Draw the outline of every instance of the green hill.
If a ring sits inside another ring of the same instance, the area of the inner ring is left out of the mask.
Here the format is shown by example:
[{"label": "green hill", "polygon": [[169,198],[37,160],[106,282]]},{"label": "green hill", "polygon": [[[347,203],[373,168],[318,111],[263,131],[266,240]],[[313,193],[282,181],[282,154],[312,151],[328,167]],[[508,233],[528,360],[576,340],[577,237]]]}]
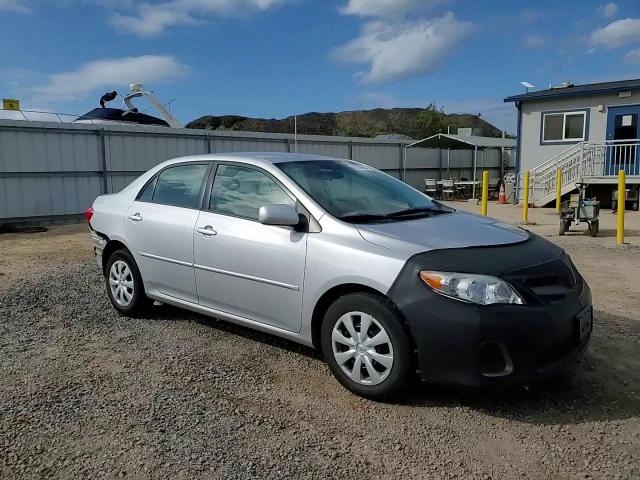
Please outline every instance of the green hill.
[{"label": "green hill", "polygon": [[[458,128],[472,128],[475,135],[499,137],[503,134],[499,129],[487,122],[478,115],[466,114],[447,114],[433,104],[426,108],[398,108],[349,111],[334,113],[322,113],[312,112],[297,116],[298,134],[367,137],[389,134],[400,134],[416,139],[424,138],[437,133],[446,133],[449,126],[451,133],[456,133]],[[217,130],[246,131],[277,133],[294,133],[294,116],[281,119],[265,119],[231,115],[224,116],[204,116],[188,123],[186,128]]]}]

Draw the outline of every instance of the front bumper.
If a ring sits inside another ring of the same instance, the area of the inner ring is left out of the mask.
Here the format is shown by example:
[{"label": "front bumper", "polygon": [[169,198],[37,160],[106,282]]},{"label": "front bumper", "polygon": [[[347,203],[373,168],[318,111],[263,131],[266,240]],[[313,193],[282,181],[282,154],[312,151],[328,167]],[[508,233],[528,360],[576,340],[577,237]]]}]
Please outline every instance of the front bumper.
[{"label": "front bumper", "polygon": [[[593,309],[590,289],[563,252],[537,239],[521,246],[499,247],[481,251],[443,251],[420,255],[410,261],[388,294],[404,315],[415,344],[420,375],[423,380],[434,383],[473,386],[487,386],[503,384],[527,384],[550,376],[567,368],[576,362],[586,348],[591,334]],[[418,272],[424,268],[442,271],[464,271],[492,274],[510,282],[526,300],[525,305],[501,304],[483,306],[459,301],[436,293],[419,279]],[[540,257],[528,267],[521,267],[522,258],[532,258],[534,253]],[[546,281],[557,282],[556,286],[540,285]]]},{"label": "front bumper", "polygon": [[523,384],[547,377],[565,369],[575,363],[587,346],[590,335],[579,341],[579,314],[591,308],[591,295],[588,285],[583,282],[582,292],[577,298],[557,304],[544,306],[506,305],[478,306],[457,301],[429,292],[422,301],[405,305],[402,310],[416,344],[421,378],[426,381],[437,383],[476,386],[503,384]]}]

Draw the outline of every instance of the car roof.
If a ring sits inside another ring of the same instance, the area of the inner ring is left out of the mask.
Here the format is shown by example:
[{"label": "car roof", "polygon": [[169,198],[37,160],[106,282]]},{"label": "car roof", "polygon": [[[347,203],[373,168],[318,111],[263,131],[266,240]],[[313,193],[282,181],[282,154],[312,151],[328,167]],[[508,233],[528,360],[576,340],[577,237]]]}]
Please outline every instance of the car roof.
[{"label": "car roof", "polygon": [[194,155],[176,158],[171,160],[177,162],[210,160],[211,161],[238,161],[242,162],[247,160],[260,161],[271,163],[285,163],[305,161],[332,160],[345,160],[340,158],[318,155],[296,153],[276,152],[237,152],[235,153],[218,153]]}]

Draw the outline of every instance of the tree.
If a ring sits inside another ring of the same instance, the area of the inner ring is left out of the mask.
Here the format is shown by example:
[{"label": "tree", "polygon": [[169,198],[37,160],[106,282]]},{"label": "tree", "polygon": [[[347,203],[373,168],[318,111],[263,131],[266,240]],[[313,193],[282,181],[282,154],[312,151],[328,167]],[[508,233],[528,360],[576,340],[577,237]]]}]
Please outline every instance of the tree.
[{"label": "tree", "polygon": [[440,133],[446,133],[449,122],[447,121],[447,117],[442,107],[438,107],[436,103],[432,102],[418,115],[418,126],[422,136],[427,137]]}]

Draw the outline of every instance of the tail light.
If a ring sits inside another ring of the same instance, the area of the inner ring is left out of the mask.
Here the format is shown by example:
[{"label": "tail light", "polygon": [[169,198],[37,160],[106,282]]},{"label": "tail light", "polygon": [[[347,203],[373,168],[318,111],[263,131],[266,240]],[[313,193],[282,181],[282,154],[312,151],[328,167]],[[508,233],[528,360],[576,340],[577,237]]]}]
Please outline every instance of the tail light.
[{"label": "tail light", "polygon": [[90,207],[84,212],[84,216],[88,222],[90,222],[94,213],[94,209]]}]

